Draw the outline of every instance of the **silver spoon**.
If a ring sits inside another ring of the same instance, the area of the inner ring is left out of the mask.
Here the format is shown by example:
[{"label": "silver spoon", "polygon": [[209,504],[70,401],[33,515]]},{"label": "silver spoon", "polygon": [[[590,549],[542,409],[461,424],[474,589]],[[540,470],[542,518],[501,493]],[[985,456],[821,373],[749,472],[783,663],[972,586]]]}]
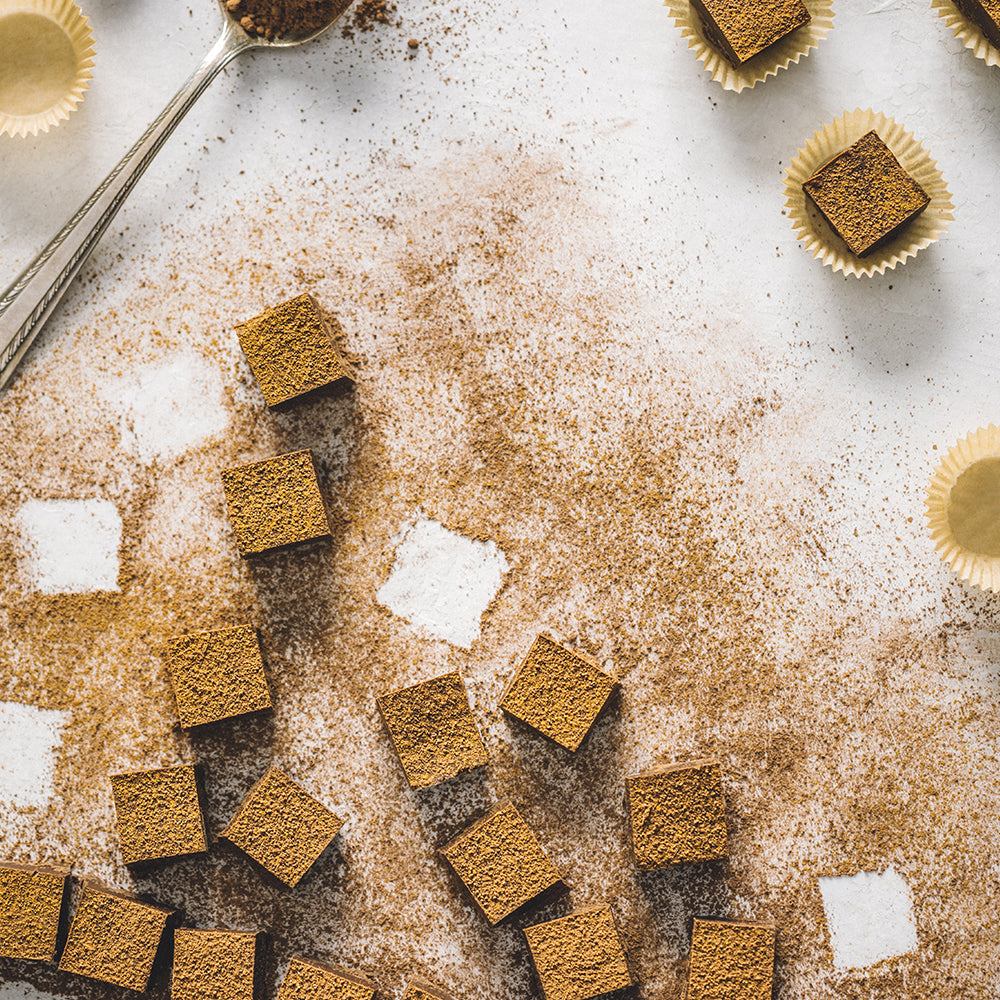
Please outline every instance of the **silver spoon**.
[{"label": "silver spoon", "polygon": [[193,104],[223,68],[240,53],[255,47],[288,48],[311,40],[328,29],[351,3],[344,0],[333,8],[329,22],[310,34],[302,36],[284,36],[271,40],[247,33],[231,16],[223,0],[218,0],[224,24],[221,36],[197,68],[135,144],[62,229],[14,281],[0,298],[0,392],[6,387],[31,344],[153,158]]}]

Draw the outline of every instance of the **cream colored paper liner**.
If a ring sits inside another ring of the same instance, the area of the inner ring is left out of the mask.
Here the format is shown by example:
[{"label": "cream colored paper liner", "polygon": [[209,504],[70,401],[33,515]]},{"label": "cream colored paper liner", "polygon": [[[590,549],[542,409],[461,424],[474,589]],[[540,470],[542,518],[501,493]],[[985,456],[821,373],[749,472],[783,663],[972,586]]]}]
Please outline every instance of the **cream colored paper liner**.
[{"label": "cream colored paper liner", "polygon": [[[790,163],[785,178],[786,210],[798,237],[814,255],[835,271],[859,277],[883,273],[908,259],[940,238],[953,218],[951,197],[940,171],[919,142],[891,118],[871,110],[854,109],[818,131]],[[874,128],[907,172],[915,178],[930,198],[927,208],[904,227],[897,237],[865,258],[854,255],[804,193],[802,185],[816,170]]]},{"label": "cream colored paper liner", "polygon": [[[926,511],[930,534],[940,555],[963,580],[989,591],[1000,592],[1000,427],[991,425],[971,433],[951,448],[930,479],[926,501]],[[961,478],[963,483],[954,489]]]},{"label": "cream colored paper liner", "polygon": [[[25,136],[45,132],[69,116],[82,99],[92,77],[94,46],[88,20],[72,0],[0,0],[0,135]],[[38,47],[30,64],[3,58],[4,41],[22,56],[31,47]]]},{"label": "cream colored paper liner", "polygon": [[965,48],[972,50],[976,57],[983,60],[988,66],[1000,66],[1000,50],[991,44],[980,27],[961,12],[951,0],[931,0],[931,6],[952,30],[954,35],[961,40]]},{"label": "cream colored paper liner", "polygon": [[824,39],[833,26],[833,0],[804,0],[811,15],[811,21],[788,35],[738,67],[732,66],[719,50],[713,47],[705,37],[700,19],[688,0],[664,0],[665,5],[696,57],[724,90],[739,92],[746,88],[750,88],[793,63],[797,63]]}]

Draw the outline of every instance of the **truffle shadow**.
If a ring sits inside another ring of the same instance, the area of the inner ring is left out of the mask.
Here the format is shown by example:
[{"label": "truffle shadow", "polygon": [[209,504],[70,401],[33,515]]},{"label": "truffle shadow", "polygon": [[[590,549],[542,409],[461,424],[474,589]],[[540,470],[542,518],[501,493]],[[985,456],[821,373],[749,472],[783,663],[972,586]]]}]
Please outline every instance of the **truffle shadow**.
[{"label": "truffle shadow", "polygon": [[480,767],[427,788],[408,791],[419,816],[421,825],[437,850],[485,814],[495,804],[487,786],[485,767]]},{"label": "truffle shadow", "polygon": [[197,727],[186,732],[193,758],[199,762],[202,775],[202,806],[206,832],[210,848],[227,825],[252,785],[267,769],[265,762],[272,757],[276,741],[275,719],[272,712],[267,711]]},{"label": "truffle shadow", "polygon": [[695,916],[729,919],[731,897],[729,883],[731,872],[728,858],[717,861],[679,864],[665,869],[654,871],[635,870],[636,885],[649,902],[654,913],[677,916],[679,906],[690,944],[691,923]]}]

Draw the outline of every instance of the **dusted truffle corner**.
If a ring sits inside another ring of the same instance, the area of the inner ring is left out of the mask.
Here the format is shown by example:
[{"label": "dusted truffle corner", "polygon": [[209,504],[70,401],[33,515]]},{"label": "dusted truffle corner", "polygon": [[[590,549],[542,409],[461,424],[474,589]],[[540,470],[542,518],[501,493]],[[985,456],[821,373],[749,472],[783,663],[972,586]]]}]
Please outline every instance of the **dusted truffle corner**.
[{"label": "dusted truffle corner", "polygon": [[455,671],[379,697],[377,704],[411,789],[426,788],[486,764],[487,756],[482,739],[474,721],[465,688],[459,673]]},{"label": "dusted truffle corner", "polygon": [[859,257],[869,255],[893,238],[930,204],[930,198],[917,181],[904,169],[876,132],[872,130],[825,164],[801,185],[805,193],[853,254]]},{"label": "dusted truffle corner", "polygon": [[240,554],[245,557],[317,539],[330,537],[330,528],[311,451],[303,450],[222,471],[222,479],[229,518]]},{"label": "dusted truffle corner", "polygon": [[130,895],[110,890],[93,881],[86,881],[70,927],[68,938],[59,965],[60,970],[76,974],[140,992],[146,992],[159,944],[173,911],[148,904]]},{"label": "dusted truffle corner", "polygon": [[245,933],[222,930],[179,929],[174,931],[174,952],[171,991],[171,1000],[258,1000],[261,990],[266,936],[261,933]]},{"label": "dusted truffle corner", "polygon": [[291,959],[276,1000],[374,1000],[377,988],[366,977],[354,972],[296,956]]},{"label": "dusted truffle corner", "polygon": [[423,978],[415,977],[410,981],[404,994],[402,1000],[455,1000],[452,994]]},{"label": "dusted truffle corner", "polygon": [[271,708],[272,704],[264,670],[264,664],[256,629],[247,624],[235,627],[186,634],[170,641],[167,648],[167,665],[181,727],[188,728]]},{"label": "dusted truffle corner", "polygon": [[531,829],[511,802],[506,799],[440,849],[440,854],[448,863],[471,895],[476,906],[491,924],[496,924],[530,902],[563,884],[561,875],[540,845]]},{"label": "dusted truffle corner", "polygon": [[626,802],[634,861],[639,869],[650,870],[661,869],[678,863],[708,861],[726,857],[727,835],[720,763],[713,759],[701,759],[661,767],[626,779]]},{"label": "dusted truffle corner", "polygon": [[811,20],[811,15],[801,0],[690,0],[700,20],[707,40],[722,53],[732,65],[739,66]]},{"label": "dusted truffle corner", "polygon": [[269,408],[345,378],[353,381],[353,372],[337,348],[333,335],[341,335],[339,323],[331,317],[335,330],[331,330],[316,301],[310,294],[304,293],[262,313],[236,327],[240,343]]},{"label": "dusted truffle corner", "polygon": [[690,967],[686,1000],[771,1000],[773,987],[776,929],[770,924],[733,921],[704,920],[695,918],[693,926]]},{"label": "dusted truffle corner", "polygon": [[272,767],[250,789],[230,823],[220,836],[237,847],[288,887],[294,888],[331,842],[344,822],[280,771]]},{"label": "dusted truffle corner", "polygon": [[616,679],[606,673],[588,656],[572,651],[543,633],[537,637],[502,698],[501,707],[507,714],[523,722],[570,751],[576,751],[618,686]]},{"label": "dusted truffle corner", "polygon": [[0,865],[0,957],[53,962],[56,956],[57,943],[70,868],[60,866],[31,866],[2,861]]},{"label": "dusted truffle corner", "polygon": [[610,905],[579,908],[564,917],[527,927],[524,932],[542,991],[545,1000],[589,1000],[636,985]]},{"label": "dusted truffle corner", "polygon": [[207,849],[206,835],[201,808],[198,769],[191,764],[160,769],[112,775],[111,780],[121,852],[126,865],[139,864],[154,860],[204,853]]},{"label": "dusted truffle corner", "polygon": [[1000,0],[953,0],[959,11],[976,24],[994,47],[1000,48]]}]

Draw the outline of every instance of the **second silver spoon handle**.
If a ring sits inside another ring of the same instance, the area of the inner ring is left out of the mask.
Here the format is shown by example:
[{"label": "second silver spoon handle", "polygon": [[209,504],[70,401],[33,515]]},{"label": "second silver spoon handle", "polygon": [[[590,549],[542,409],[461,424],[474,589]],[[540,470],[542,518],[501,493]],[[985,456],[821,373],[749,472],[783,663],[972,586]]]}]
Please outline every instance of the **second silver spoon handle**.
[{"label": "second silver spoon handle", "polygon": [[104,233],[145,169],[192,105],[220,71],[238,54],[254,45],[254,41],[233,22],[227,18],[222,34],[201,63],[160,114],[76,213],[0,297],[0,392],[10,382],[19,363],[54,308]]}]

